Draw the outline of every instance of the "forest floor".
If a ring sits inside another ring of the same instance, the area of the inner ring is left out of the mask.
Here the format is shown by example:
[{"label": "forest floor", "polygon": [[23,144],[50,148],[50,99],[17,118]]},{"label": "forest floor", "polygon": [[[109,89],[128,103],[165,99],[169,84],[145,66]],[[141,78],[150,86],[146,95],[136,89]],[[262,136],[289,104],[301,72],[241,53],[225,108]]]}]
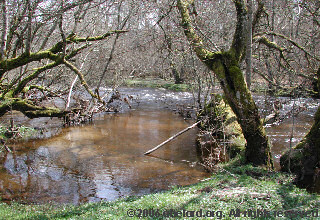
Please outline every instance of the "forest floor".
[{"label": "forest floor", "polygon": [[80,205],[59,205],[55,204],[37,205],[23,204],[13,203],[9,205],[5,203],[0,203],[0,219],[320,219],[320,195],[311,194],[302,189],[299,189],[292,184],[293,176],[279,172],[273,172],[247,165],[241,165],[241,161],[239,158],[220,166],[220,170],[213,174],[211,178],[203,180],[196,184],[183,187],[175,187],[168,191],[137,197],[129,197],[110,202],[88,203]]}]

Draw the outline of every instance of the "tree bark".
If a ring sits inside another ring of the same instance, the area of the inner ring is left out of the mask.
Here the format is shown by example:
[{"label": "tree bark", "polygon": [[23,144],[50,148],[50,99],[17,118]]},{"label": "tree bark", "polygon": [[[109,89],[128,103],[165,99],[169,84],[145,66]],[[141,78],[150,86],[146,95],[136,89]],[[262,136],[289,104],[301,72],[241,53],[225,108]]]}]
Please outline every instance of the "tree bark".
[{"label": "tree bark", "polygon": [[182,24],[186,36],[200,60],[207,65],[209,69],[213,71],[217,75],[224,92],[226,100],[235,114],[240,125],[245,138],[247,142],[245,156],[246,154],[246,162],[255,165],[265,165],[271,168],[273,165],[271,155],[271,145],[266,134],[263,124],[254,101],[245,81],[243,74],[240,68],[240,63],[245,54],[246,36],[244,28],[246,22],[247,14],[245,4],[243,0],[233,1],[236,7],[237,13],[237,24],[231,48],[227,51],[212,52],[206,49],[203,44],[202,41],[193,28],[188,8],[188,6],[194,1],[178,0],[178,6],[182,19]]}]

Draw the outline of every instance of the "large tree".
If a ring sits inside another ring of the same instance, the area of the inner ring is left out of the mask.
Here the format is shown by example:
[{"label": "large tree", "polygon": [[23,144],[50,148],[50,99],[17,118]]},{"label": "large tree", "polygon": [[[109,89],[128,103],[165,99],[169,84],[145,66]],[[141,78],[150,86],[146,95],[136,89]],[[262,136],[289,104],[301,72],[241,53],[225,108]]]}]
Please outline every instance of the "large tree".
[{"label": "large tree", "polygon": [[[248,88],[242,72],[240,68],[240,64],[245,57],[246,52],[247,34],[246,28],[247,28],[248,11],[244,0],[234,0],[233,3],[237,12],[236,26],[233,37],[232,43],[229,49],[224,51],[212,51],[207,48],[195,30],[190,13],[190,7],[194,7],[194,0],[178,0],[178,8],[180,12],[182,20],[182,24],[186,36],[200,60],[216,75],[219,80],[225,95],[226,100],[235,114],[240,125],[246,141],[246,161],[255,165],[266,165],[272,168],[271,145],[266,134],[265,130],[256,105]],[[258,1],[259,5],[252,23],[253,31],[261,15],[263,6],[263,1]]]}]

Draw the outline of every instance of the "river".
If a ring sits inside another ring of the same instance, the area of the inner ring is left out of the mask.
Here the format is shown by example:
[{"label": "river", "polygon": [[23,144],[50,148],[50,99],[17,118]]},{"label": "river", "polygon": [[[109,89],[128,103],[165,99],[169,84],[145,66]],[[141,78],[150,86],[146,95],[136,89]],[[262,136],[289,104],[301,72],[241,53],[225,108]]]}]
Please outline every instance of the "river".
[{"label": "river", "polygon": [[[192,109],[193,101],[191,93],[182,92],[171,92],[159,89],[142,89],[132,88],[120,90],[124,94],[129,94],[133,97],[132,110],[124,106],[123,112],[116,114],[100,114],[95,118],[94,123],[75,127],[61,128],[59,120],[37,119],[30,120],[18,114],[14,114],[14,121],[32,126],[60,127],[58,135],[52,135],[52,129],[47,129],[48,138],[31,140],[17,143],[10,146],[14,151],[13,153],[6,152],[1,162],[0,179],[0,196],[5,202],[14,200],[27,203],[67,203],[78,204],[86,202],[111,201],[125,196],[146,194],[166,190],[175,185],[187,185],[195,183],[210,176],[198,163],[199,159],[196,151],[195,142],[197,130],[193,129],[163,147],[149,156],[143,156],[144,152],[154,147],[179,131],[189,126],[193,122],[184,119],[177,113],[182,106]],[[290,141],[294,145],[303,137],[312,124],[312,118],[318,104],[308,99],[291,100],[283,97],[283,111],[287,111],[292,105],[308,105],[306,111],[293,118],[286,119],[278,125],[267,126],[268,133],[273,143],[273,154],[277,165],[282,151],[290,146]],[[265,97],[254,97],[261,106],[265,103]]]}]

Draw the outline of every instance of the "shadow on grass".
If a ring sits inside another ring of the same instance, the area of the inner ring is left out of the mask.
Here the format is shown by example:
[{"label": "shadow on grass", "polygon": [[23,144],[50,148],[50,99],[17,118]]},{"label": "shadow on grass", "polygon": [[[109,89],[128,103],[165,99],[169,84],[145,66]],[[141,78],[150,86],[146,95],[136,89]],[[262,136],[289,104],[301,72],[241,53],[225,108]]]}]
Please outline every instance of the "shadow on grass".
[{"label": "shadow on grass", "polygon": [[296,186],[292,183],[286,183],[288,184],[284,184],[279,187],[277,193],[281,196],[283,208],[286,210],[297,209],[297,210],[300,208],[304,209],[302,210],[316,208],[314,207],[304,207],[307,205],[313,202],[314,202],[315,206],[319,207],[320,203],[318,195],[314,194],[307,193],[307,190],[305,193],[301,194],[302,193],[298,194],[296,192]]}]

